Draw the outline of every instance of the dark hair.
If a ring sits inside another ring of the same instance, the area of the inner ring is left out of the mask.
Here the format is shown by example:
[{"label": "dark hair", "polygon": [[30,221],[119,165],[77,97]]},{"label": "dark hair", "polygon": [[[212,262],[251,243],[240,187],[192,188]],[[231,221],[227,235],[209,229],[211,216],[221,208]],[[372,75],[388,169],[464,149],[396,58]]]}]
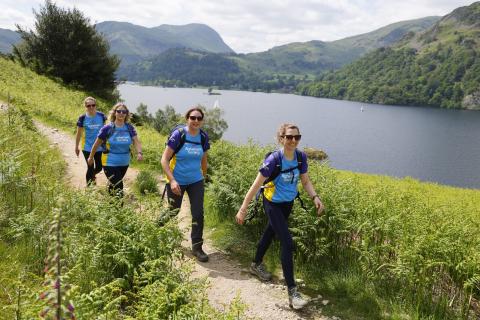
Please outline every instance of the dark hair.
[{"label": "dark hair", "polygon": [[202,118],[204,117],[204,113],[202,109],[199,107],[195,107],[191,108],[187,111],[185,115],[185,118],[187,121],[189,117],[191,112],[196,111],[200,112],[202,116]]}]

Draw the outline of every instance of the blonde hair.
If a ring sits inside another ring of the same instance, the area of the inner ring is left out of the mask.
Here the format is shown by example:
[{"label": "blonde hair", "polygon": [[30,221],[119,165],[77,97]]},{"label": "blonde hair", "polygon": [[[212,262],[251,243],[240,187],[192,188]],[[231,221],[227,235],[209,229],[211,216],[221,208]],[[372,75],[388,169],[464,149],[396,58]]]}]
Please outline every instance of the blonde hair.
[{"label": "blonde hair", "polygon": [[127,106],[122,102],[117,102],[112,108],[109,113],[108,119],[110,122],[114,122],[116,119],[116,110],[122,107],[123,107],[127,110],[127,114],[125,118],[125,123],[130,121],[131,115],[131,114],[129,111]]},{"label": "blonde hair", "polygon": [[87,96],[84,100],[84,105],[85,105],[89,104],[87,103],[91,101],[92,102],[95,104],[96,104],[96,99],[90,96],[88,98]]},{"label": "blonde hair", "polygon": [[288,123],[284,123],[282,124],[281,124],[277,131],[277,133],[276,138],[278,143],[282,143],[282,139],[288,129],[296,129],[300,135],[300,131],[298,126],[294,124]]}]

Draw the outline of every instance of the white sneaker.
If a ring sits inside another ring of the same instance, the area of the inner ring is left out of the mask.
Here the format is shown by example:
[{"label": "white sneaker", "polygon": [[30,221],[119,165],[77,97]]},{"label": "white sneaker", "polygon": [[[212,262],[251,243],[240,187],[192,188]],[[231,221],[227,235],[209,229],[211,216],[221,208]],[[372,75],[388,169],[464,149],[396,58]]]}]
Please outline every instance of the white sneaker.
[{"label": "white sneaker", "polygon": [[301,294],[298,292],[297,287],[292,287],[294,288],[288,289],[289,301],[289,306],[294,309],[297,310],[302,309],[309,302],[308,300],[303,298]]}]

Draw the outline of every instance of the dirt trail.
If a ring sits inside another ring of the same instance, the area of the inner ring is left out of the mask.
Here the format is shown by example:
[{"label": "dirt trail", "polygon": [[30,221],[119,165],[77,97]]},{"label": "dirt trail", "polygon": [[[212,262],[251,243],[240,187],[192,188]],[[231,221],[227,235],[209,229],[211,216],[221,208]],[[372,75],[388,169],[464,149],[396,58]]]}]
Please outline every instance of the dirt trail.
[{"label": "dirt trail", "polygon": [[[337,317],[330,318],[321,315],[321,309],[314,305],[321,305],[321,300],[299,312],[289,309],[286,290],[282,283],[263,283],[250,275],[247,270],[238,263],[229,259],[227,254],[221,252],[212,245],[207,239],[203,249],[209,254],[210,261],[206,263],[196,262],[193,277],[208,277],[209,286],[208,295],[211,305],[222,311],[238,294],[248,307],[247,316],[257,319],[277,320],[282,319],[313,319],[317,320],[340,319]],[[67,179],[73,187],[80,189],[85,187],[86,162],[81,153],[78,158],[75,154],[75,142],[74,137],[38,122],[34,122],[40,132],[49,139],[51,143],[60,149],[67,164]],[[183,243],[184,247],[189,248],[190,244],[189,236],[191,219],[189,210],[188,199],[185,199],[179,215],[179,225],[185,237]],[[129,168],[125,178],[126,192],[128,192],[138,172],[135,168]],[[99,173],[97,177],[97,186],[105,186],[107,181],[103,173]],[[314,299],[321,299],[320,296]]]}]

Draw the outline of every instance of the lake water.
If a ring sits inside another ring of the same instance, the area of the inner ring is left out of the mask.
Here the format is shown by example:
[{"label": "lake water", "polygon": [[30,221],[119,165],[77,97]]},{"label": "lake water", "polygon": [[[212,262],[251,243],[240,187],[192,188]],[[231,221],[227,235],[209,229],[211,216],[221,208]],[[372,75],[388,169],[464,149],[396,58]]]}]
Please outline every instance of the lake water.
[{"label": "lake water", "polygon": [[297,96],[289,94],[261,93],[238,91],[218,91],[222,95],[207,95],[205,89],[163,88],[125,84],[118,86],[122,97],[133,111],[142,102],[148,105],[149,112],[153,113],[158,109],[170,105],[182,114],[191,106],[201,104],[209,108],[213,107],[216,101],[225,112],[224,117],[229,127],[222,138],[237,143],[246,143],[250,138],[261,144],[273,143],[276,130],[280,123],[291,122],[299,125],[302,135],[301,146],[308,146],[324,150],[329,156],[330,163],[333,167],[357,172],[381,174],[398,177],[410,176],[424,181],[469,188],[480,188],[480,112],[461,110],[448,110],[418,107],[391,106]]}]

